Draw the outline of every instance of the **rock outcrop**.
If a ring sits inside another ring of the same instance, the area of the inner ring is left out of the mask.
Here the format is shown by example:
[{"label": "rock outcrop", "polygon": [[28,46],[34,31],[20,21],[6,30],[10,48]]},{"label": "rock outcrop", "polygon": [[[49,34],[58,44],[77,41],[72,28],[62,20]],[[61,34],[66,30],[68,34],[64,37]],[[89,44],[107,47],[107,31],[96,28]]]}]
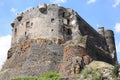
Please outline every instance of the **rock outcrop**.
[{"label": "rock outcrop", "polygon": [[112,69],[113,71],[113,66],[107,63],[100,61],[94,61],[92,62],[88,65],[87,65],[85,69],[81,72],[80,77],[79,79],[82,80],[116,80],[116,79],[113,75]]}]

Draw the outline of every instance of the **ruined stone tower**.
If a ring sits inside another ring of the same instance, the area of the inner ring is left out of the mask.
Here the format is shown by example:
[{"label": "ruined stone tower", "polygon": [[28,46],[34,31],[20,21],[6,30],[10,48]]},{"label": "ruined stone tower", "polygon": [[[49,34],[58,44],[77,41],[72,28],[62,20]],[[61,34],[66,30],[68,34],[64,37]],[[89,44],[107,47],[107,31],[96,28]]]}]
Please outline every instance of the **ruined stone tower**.
[{"label": "ruined stone tower", "polygon": [[88,64],[94,60],[103,61],[111,64],[115,64],[117,62],[115,44],[114,39],[114,35],[113,31],[109,30],[104,30],[104,28],[103,27],[99,28],[99,32],[96,31],[73,10],[69,8],[65,8],[54,4],[45,5],[47,4],[42,4],[34,8],[32,8],[18,15],[17,16],[15,20],[11,23],[13,29],[12,30],[12,38],[11,47],[8,52],[8,55],[7,60],[2,69],[1,75],[0,76],[0,80],[6,80],[10,78],[12,78],[24,76],[39,76],[46,72],[51,71],[56,71],[60,73],[64,76],[67,76],[76,73],[80,73],[80,72],[84,67],[84,66]]},{"label": "ruined stone tower", "polygon": [[98,32],[100,34],[104,37],[105,37],[106,42],[107,44],[108,50],[110,54],[113,59],[114,60],[112,61],[117,60],[116,55],[116,50],[114,36],[114,32],[111,30],[104,30],[104,27],[99,27]]},{"label": "ruined stone tower", "polygon": [[114,60],[117,60],[116,55],[116,49],[115,45],[114,34],[112,30],[106,30],[105,33],[105,37],[107,44],[107,45],[109,49],[109,51],[111,55]]}]

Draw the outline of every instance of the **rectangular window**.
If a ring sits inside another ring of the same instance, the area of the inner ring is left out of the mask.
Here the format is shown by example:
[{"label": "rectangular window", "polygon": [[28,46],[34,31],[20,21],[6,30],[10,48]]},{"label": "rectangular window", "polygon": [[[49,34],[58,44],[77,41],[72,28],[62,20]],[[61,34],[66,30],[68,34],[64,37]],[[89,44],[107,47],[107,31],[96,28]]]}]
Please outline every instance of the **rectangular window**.
[{"label": "rectangular window", "polygon": [[30,21],[29,21],[27,22],[26,23],[26,28],[30,28]]},{"label": "rectangular window", "polygon": [[15,28],[14,33],[15,36],[17,33],[17,28]]}]

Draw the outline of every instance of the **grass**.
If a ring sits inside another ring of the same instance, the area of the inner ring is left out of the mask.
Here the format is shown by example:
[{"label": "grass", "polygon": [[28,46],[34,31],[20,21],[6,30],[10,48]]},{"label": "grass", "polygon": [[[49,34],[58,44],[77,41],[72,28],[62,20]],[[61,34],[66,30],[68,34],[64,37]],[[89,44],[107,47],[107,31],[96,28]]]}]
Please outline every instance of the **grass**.
[{"label": "grass", "polygon": [[102,80],[100,72],[100,69],[99,69],[88,68],[84,70],[83,73],[83,78],[86,79],[88,79],[91,75],[92,80]]},{"label": "grass", "polygon": [[56,72],[52,71],[50,72],[48,72],[44,74],[38,78],[34,77],[25,77],[10,79],[13,80],[60,80],[61,78],[60,74]]},{"label": "grass", "polygon": [[77,38],[77,42],[80,43],[82,43],[83,37],[82,36],[78,36]]},{"label": "grass", "polygon": [[112,70],[112,77],[117,78],[118,76],[118,71],[120,67],[120,65],[116,64],[115,64]]},{"label": "grass", "polygon": [[37,78],[35,77],[23,77],[19,78],[11,79],[12,80],[37,80]]},{"label": "grass", "polygon": [[44,74],[41,76],[39,76],[41,77],[37,79],[40,80],[60,80],[61,77],[59,73],[52,71],[50,72],[48,72]]}]

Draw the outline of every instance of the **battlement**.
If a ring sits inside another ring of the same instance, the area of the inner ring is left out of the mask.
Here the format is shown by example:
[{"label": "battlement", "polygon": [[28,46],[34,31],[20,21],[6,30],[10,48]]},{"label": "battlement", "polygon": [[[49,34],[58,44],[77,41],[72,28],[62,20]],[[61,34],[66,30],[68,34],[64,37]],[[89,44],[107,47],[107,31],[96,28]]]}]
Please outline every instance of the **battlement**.
[{"label": "battlement", "polygon": [[[58,7],[58,5],[57,4],[49,4],[49,5],[46,4],[45,3],[43,3],[36,7],[31,8],[21,13],[17,13],[16,19],[13,22],[11,22],[11,26],[14,27],[14,25],[13,24],[17,24],[17,22],[21,22],[22,23],[22,21],[25,21],[26,20],[34,17],[39,17],[40,16],[40,11],[41,13],[46,14],[47,9],[49,9],[49,7],[55,6]],[[39,12],[37,13],[37,12]],[[21,20],[23,20],[21,21]]]}]

